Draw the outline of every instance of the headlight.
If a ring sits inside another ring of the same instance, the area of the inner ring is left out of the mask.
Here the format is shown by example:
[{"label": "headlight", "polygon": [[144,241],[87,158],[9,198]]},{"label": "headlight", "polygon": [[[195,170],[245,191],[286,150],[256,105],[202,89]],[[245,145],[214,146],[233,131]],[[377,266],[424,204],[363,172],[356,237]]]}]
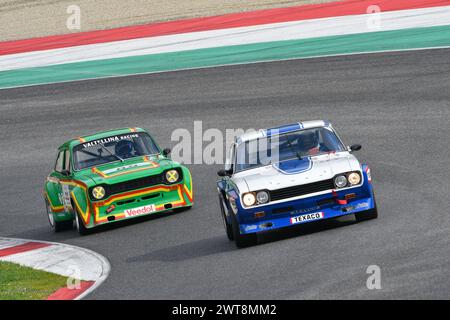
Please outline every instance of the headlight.
[{"label": "headlight", "polygon": [[95,199],[99,200],[103,198],[105,195],[105,190],[102,186],[98,186],[92,189],[92,195]]},{"label": "headlight", "polygon": [[177,170],[170,170],[166,172],[165,176],[166,180],[170,183],[174,183],[178,181],[179,179],[179,174]]},{"label": "headlight", "polygon": [[268,202],[269,200],[269,196],[268,192],[264,191],[260,191],[256,193],[256,198],[258,202],[258,203],[263,204]]},{"label": "headlight", "polygon": [[248,207],[254,205],[256,201],[255,195],[252,193],[247,193],[242,196],[243,201],[244,205]]},{"label": "headlight", "polygon": [[360,183],[361,182],[361,178],[359,174],[355,172],[348,174],[348,180],[351,185],[356,185]]},{"label": "headlight", "polygon": [[338,188],[342,188],[346,186],[347,184],[347,179],[344,175],[341,175],[337,176],[334,180],[335,186]]}]

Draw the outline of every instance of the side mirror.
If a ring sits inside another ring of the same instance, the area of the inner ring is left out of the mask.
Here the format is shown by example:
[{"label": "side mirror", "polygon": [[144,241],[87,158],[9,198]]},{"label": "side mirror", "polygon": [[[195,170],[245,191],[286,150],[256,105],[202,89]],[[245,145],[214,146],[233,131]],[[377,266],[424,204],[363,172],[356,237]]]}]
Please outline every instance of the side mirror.
[{"label": "side mirror", "polygon": [[222,169],[217,172],[218,176],[222,177],[229,176],[231,173],[232,172]]},{"label": "side mirror", "polygon": [[169,155],[171,153],[171,149],[170,148],[166,148],[162,151],[162,155],[165,156]]},{"label": "side mirror", "polygon": [[362,146],[359,144],[355,144],[350,146],[350,151],[357,151],[361,150]]}]

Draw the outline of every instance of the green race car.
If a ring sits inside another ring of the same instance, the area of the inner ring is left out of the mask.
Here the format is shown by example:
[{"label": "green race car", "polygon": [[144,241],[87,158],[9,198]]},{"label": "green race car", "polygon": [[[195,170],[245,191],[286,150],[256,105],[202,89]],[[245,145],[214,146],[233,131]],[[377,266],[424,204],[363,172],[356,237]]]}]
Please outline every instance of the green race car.
[{"label": "green race car", "polygon": [[59,147],[54,170],[47,178],[44,192],[48,218],[51,226],[55,232],[72,228],[74,219],[79,234],[85,234],[94,227],[113,222],[164,211],[179,211],[190,209],[193,204],[192,178],[188,169],[167,157],[171,149],[161,150],[149,133],[139,128],[128,128],[103,132],[70,140]]}]

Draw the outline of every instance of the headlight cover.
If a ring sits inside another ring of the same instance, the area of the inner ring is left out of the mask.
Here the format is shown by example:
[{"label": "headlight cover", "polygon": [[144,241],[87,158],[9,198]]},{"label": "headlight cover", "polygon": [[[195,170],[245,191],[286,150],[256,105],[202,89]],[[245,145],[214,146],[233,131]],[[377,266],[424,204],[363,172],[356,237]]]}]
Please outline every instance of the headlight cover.
[{"label": "headlight cover", "polygon": [[248,207],[254,205],[256,202],[256,198],[254,194],[252,193],[247,193],[242,196],[243,201],[243,204]]},{"label": "headlight cover", "polygon": [[100,200],[104,198],[106,193],[104,188],[102,186],[98,186],[92,189],[92,195],[95,199]]},{"label": "headlight cover", "polygon": [[343,188],[347,186],[348,181],[345,175],[339,175],[335,177],[334,182],[335,186],[338,188]]},{"label": "headlight cover", "polygon": [[256,193],[256,199],[259,204],[263,204],[268,202],[269,200],[269,195],[267,191],[260,191]]},{"label": "headlight cover", "polygon": [[168,170],[165,174],[165,178],[167,182],[172,183],[176,183],[179,179],[179,174],[177,170],[171,169],[173,170]]},{"label": "headlight cover", "polygon": [[357,172],[353,172],[348,175],[348,182],[352,185],[358,185],[361,181],[361,176]]}]

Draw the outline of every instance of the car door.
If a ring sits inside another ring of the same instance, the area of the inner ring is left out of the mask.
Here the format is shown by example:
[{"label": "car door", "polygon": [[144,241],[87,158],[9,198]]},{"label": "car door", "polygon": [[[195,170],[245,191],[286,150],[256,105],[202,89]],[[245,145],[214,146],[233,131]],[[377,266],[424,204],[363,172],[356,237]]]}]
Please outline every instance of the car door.
[{"label": "car door", "polygon": [[70,182],[70,160],[69,153],[67,149],[59,150],[55,164],[54,170],[51,175],[54,184],[53,189],[57,194],[59,204],[63,206],[65,212],[69,212],[71,210],[70,193],[70,184],[67,182]]}]

